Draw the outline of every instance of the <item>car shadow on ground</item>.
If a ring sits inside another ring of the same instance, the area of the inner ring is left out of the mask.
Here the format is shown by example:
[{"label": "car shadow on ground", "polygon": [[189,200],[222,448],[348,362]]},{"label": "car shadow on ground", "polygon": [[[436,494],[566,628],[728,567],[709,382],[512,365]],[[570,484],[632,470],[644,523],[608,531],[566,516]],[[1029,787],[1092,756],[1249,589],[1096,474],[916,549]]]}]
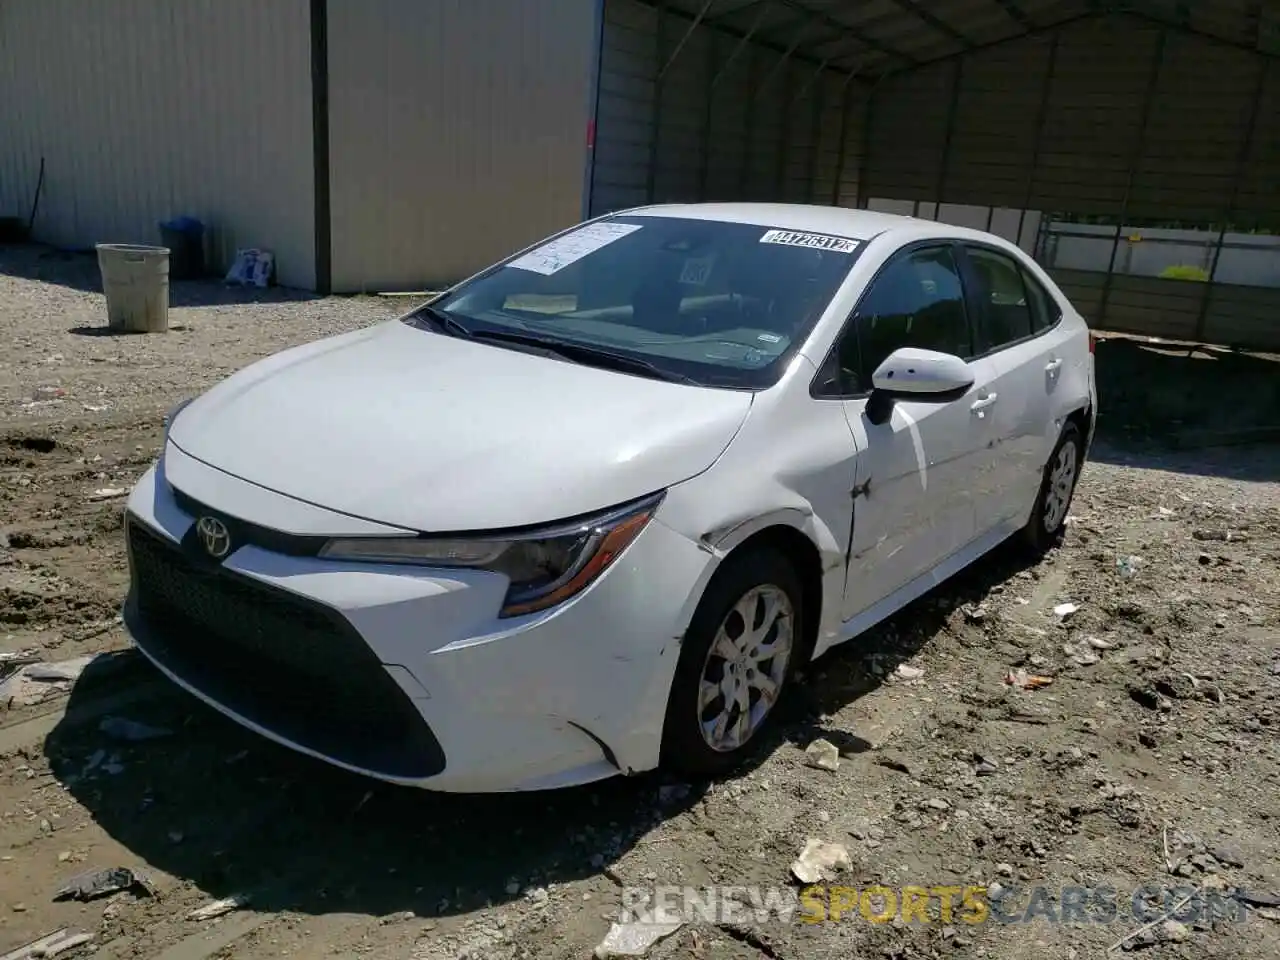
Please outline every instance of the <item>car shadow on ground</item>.
[{"label": "car shadow on ground", "polygon": [[[0,274],[71,288],[86,293],[103,294],[102,279],[96,255],[94,251],[66,251],[35,244],[0,244]],[[198,280],[170,280],[170,308],[213,306],[248,307],[266,303],[274,304],[307,301],[319,298],[311,292],[276,286],[264,288],[226,286],[220,279],[212,277]],[[116,335],[117,331],[108,331],[105,326],[79,326],[69,329],[71,333],[95,336]]]},{"label": "car shadow on ground", "polygon": [[1280,356],[1109,335],[1098,343],[1095,355],[1099,398],[1098,444],[1090,456],[1097,461],[1135,466],[1147,466],[1172,472],[1262,481],[1275,479],[1280,441]]},{"label": "car shadow on ground", "polygon": [[[155,738],[133,741],[112,734],[113,722],[62,722],[43,744],[54,775],[97,824],[130,853],[133,862],[76,864],[67,874],[108,867],[146,867],[180,883],[194,883],[215,899],[248,892],[256,909],[316,915],[346,911],[382,917],[410,910],[423,917],[448,916],[517,897],[516,889],[598,876],[666,818],[695,805],[710,786],[681,784],[656,773],[541,794],[448,795],[398,788],[344,773],[255,737],[178,690],[139,661],[138,669],[159,691],[121,712],[123,719],[152,728]],[[1029,562],[1020,552],[1004,547],[863,636],[816,662],[795,690],[774,736],[760,745],[747,770],[780,750],[798,753],[820,735],[849,755],[877,748],[853,731],[832,730],[821,718],[878,688],[896,667],[945,629],[963,604],[976,603]],[[95,677],[92,665],[75,688],[68,712],[72,716],[120,682]]]}]

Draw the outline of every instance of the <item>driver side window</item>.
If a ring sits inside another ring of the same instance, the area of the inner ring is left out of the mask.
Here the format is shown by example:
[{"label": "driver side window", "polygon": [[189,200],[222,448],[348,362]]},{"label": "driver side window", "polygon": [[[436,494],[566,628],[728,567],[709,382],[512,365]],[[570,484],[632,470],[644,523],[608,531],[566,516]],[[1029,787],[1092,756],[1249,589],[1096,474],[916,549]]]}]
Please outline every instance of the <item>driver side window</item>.
[{"label": "driver side window", "polygon": [[894,351],[902,347],[916,347],[949,353],[967,359],[974,354],[962,283],[951,246],[941,245],[914,249],[891,260],[863,294],[852,319],[841,334],[835,350],[842,393],[847,396],[870,392],[874,370]]}]

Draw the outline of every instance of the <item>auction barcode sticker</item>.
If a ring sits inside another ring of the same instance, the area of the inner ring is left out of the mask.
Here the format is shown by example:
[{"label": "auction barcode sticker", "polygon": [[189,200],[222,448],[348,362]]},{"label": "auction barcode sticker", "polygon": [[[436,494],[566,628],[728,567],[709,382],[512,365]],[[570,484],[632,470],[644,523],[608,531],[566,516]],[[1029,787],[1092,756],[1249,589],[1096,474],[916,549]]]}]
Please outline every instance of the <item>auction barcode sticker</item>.
[{"label": "auction barcode sticker", "polygon": [[775,229],[767,231],[761,238],[759,242],[805,247],[842,253],[852,253],[858,247],[859,241],[848,238],[810,233]]}]

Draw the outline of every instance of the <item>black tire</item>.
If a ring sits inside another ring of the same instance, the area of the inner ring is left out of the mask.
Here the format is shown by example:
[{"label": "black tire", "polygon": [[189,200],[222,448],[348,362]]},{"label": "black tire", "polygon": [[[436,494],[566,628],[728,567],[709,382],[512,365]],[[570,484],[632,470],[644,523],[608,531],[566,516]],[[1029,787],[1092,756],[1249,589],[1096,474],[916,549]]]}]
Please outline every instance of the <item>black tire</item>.
[{"label": "black tire", "polygon": [[[1084,436],[1078,425],[1073,421],[1068,420],[1044,469],[1040,490],[1030,517],[1022,532],[1023,541],[1034,554],[1041,555],[1047,552],[1062,541],[1066,530],[1065,522],[1084,462]],[[1063,503],[1063,490],[1055,489],[1054,473],[1064,449],[1073,445],[1075,468]],[[1056,501],[1051,509],[1051,497]]]},{"label": "black tire", "polygon": [[[729,557],[713,577],[696,610],[684,638],[667,706],[662,747],[662,764],[667,770],[692,778],[714,777],[734,770],[755,749],[776,720],[780,702],[787,699],[807,651],[801,581],[794,565],[779,551],[763,547]],[[737,604],[754,588],[775,586],[790,603],[791,648],[772,707],[768,709],[760,723],[741,744],[730,750],[716,750],[707,742],[699,726],[699,690],[716,635]]]}]

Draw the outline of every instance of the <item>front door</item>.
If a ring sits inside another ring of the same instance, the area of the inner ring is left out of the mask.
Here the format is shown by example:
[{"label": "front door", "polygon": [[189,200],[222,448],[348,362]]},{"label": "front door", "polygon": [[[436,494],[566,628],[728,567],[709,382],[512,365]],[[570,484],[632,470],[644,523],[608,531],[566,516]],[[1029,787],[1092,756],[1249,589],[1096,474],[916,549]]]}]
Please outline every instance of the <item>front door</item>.
[{"label": "front door", "polygon": [[[989,360],[974,358],[974,342],[953,245],[935,242],[906,249],[885,265],[863,296],[834,351],[845,387],[844,408],[857,445],[857,481],[843,612],[844,620],[850,619],[922,575],[973,539],[976,530],[971,489],[982,481],[990,460],[995,437],[987,411],[993,368]],[[894,350],[906,346],[937,350],[968,359],[975,384],[960,399],[896,399],[886,422],[873,424],[866,412],[872,373]]]}]

